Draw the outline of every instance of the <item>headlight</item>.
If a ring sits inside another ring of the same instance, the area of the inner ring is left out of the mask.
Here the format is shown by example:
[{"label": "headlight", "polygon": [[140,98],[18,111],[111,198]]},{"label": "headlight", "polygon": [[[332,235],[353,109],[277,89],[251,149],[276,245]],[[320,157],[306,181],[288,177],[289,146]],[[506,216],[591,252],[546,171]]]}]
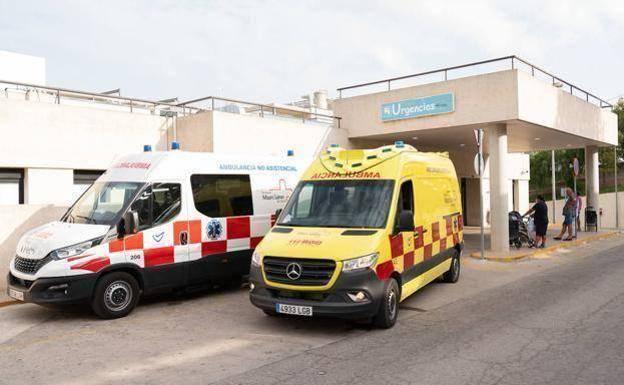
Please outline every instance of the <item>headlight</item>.
[{"label": "headlight", "polygon": [[373,266],[376,262],[378,257],[378,253],[373,253],[360,257],[344,261],[343,264],[342,270],[346,272],[347,271],[351,271],[361,269],[369,268]]},{"label": "headlight", "polygon": [[102,238],[99,238],[91,240],[59,249],[55,250],[51,253],[52,258],[58,260],[66,259],[66,258],[78,255],[82,253],[92,247],[97,245],[101,242]]},{"label": "headlight", "polygon": [[257,253],[259,252],[254,251],[252,255],[252,258],[251,262],[252,266],[260,267],[261,266],[262,258],[261,254]]}]

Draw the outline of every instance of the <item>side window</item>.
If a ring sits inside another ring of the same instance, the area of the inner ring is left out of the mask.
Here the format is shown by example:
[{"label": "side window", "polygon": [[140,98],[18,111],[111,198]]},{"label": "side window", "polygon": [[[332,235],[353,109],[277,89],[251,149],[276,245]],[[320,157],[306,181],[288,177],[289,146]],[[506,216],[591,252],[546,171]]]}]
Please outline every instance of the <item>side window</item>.
[{"label": "side window", "polygon": [[411,180],[407,180],[401,184],[399,196],[397,204],[397,208],[395,222],[395,226],[398,226],[398,222],[399,216],[401,211],[408,210],[414,212],[414,200],[413,185]]},{"label": "side window", "polygon": [[153,206],[152,211],[152,226],[160,225],[169,221],[176,217],[181,212],[181,189],[180,184],[173,184],[164,183],[160,184],[154,184],[152,187],[152,202]]},{"label": "side window", "polygon": [[309,216],[311,207],[314,188],[313,184],[307,184],[302,186],[301,190],[297,198],[297,202],[294,208],[294,216],[297,218],[306,218]]},{"label": "side window", "polygon": [[195,207],[201,213],[209,217],[219,217],[244,216],[253,215],[253,210],[251,186],[249,175],[211,175],[195,174],[191,176],[191,183]]},{"label": "side window", "polygon": [[399,206],[399,210],[409,210],[413,212],[414,211],[413,196],[414,198],[413,190],[413,186],[412,181],[406,181],[402,183],[398,202]]},{"label": "side window", "polygon": [[136,199],[130,208],[138,213],[139,221],[139,230],[143,230],[149,228],[168,222],[177,216],[181,210],[181,188],[180,184],[163,183],[156,183],[146,188]]}]

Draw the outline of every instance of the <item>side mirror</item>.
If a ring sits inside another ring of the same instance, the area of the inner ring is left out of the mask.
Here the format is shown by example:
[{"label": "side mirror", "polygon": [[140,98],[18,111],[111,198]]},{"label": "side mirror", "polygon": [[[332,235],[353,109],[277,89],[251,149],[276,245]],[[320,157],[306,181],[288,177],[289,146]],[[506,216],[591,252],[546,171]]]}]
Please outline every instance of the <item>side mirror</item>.
[{"label": "side mirror", "polygon": [[132,210],[128,210],[124,215],[117,225],[117,233],[120,238],[126,235],[135,234],[138,228],[138,213]]},{"label": "side mirror", "polygon": [[413,232],[415,228],[413,214],[414,213],[410,210],[402,210],[399,215],[398,224],[398,232]]},{"label": "side mirror", "polygon": [[276,219],[279,218],[279,217],[281,214],[283,210],[284,209],[279,208],[281,209],[277,209],[275,212],[275,217]]}]

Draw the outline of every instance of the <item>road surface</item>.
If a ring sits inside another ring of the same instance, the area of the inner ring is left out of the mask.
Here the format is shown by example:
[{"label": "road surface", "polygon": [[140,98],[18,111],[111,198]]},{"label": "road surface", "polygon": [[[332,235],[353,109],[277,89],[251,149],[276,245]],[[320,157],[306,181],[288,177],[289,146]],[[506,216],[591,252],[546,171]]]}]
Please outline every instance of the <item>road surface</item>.
[{"label": "road surface", "polygon": [[101,322],[85,311],[53,311],[33,305],[17,305],[0,308],[0,384],[114,384],[347,384],[624,384],[624,239],[615,238],[549,258],[514,264],[487,263],[464,259],[461,283],[454,285],[435,283],[403,303],[399,321],[392,330],[376,330],[336,320],[299,320],[271,318],[249,305],[245,290],[219,290],[187,296],[172,295],[147,300],[128,318]]}]

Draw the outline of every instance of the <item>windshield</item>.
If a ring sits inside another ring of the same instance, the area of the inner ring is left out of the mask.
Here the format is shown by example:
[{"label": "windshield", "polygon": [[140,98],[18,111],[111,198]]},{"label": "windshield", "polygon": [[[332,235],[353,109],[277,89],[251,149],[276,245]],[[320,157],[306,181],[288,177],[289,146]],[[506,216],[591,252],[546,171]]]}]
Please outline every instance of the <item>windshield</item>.
[{"label": "windshield", "polygon": [[394,182],[390,180],[331,180],[327,181],[301,181],[297,187],[279,219],[278,225],[320,227],[359,228],[384,228],[386,221],[391,201]]},{"label": "windshield", "polygon": [[126,182],[96,182],[82,195],[63,217],[62,221],[71,223],[94,224],[109,225],[114,226],[125,209],[130,203],[144,183]]}]

